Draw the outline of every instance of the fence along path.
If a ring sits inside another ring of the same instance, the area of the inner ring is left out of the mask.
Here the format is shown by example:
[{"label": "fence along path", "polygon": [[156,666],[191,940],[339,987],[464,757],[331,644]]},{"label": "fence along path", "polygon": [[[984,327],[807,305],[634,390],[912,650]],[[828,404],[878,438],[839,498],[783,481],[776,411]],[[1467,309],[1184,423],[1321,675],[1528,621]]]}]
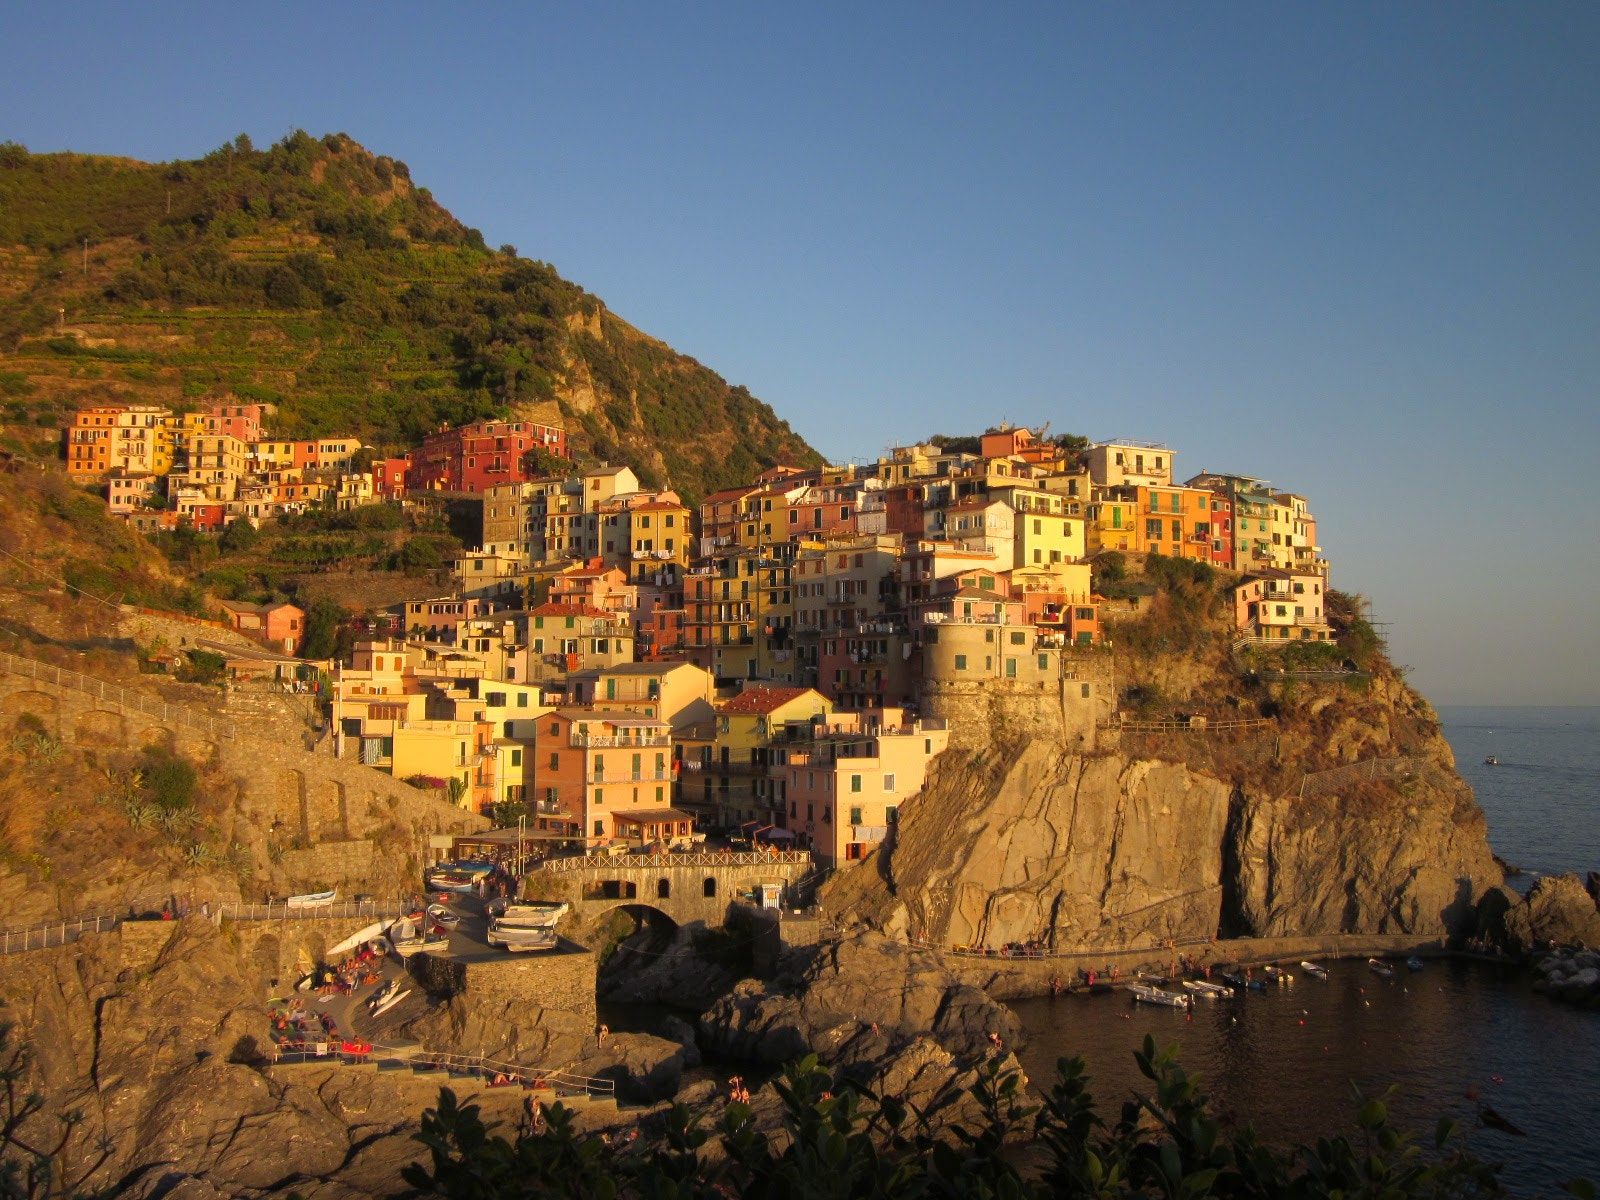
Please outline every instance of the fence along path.
[{"label": "fence along path", "polygon": [[107,681],[0,650],[0,668],[8,673],[84,693],[126,710],[138,712],[170,723],[186,725],[214,736],[233,738],[238,733],[234,722],[203,714],[187,706],[167,703]]},{"label": "fence along path", "polygon": [[583,1095],[596,1098],[614,1097],[615,1083],[611,1080],[499,1061],[486,1056],[449,1053],[419,1047],[371,1043],[369,1050],[352,1052],[342,1049],[339,1042],[327,1042],[321,1051],[314,1049],[281,1051],[273,1058],[276,1065],[298,1064],[351,1065],[365,1062],[388,1063],[417,1070],[438,1070],[458,1074],[501,1076],[511,1083],[535,1089],[548,1089],[559,1095]]},{"label": "fence along path", "polygon": [[1428,763],[1428,759],[1412,756],[1378,757],[1303,775],[1298,793],[1300,798],[1316,797],[1333,791],[1345,784],[1357,781],[1400,778],[1422,770]]},{"label": "fence along path", "polygon": [[[371,920],[405,915],[412,907],[404,900],[347,900],[312,906],[288,904],[282,901],[259,904],[205,901],[190,906],[190,916],[198,911],[217,923],[224,918],[249,921],[330,919]],[[126,921],[147,921],[151,918],[131,914],[159,911],[171,898],[164,896],[130,901],[127,912],[85,914],[71,919],[0,931],[0,955],[54,947],[74,942],[83,934],[112,931]]]}]

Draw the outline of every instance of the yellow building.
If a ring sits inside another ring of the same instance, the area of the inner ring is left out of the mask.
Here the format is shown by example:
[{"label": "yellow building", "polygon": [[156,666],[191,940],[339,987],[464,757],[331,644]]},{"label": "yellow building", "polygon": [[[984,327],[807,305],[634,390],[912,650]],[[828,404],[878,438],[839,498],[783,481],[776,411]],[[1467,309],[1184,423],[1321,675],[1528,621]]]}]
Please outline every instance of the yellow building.
[{"label": "yellow building", "polygon": [[1146,548],[1142,536],[1142,519],[1137,497],[1119,490],[1116,494],[1108,490],[1085,507],[1086,550],[1090,555],[1105,550],[1129,552],[1142,552]]},{"label": "yellow building", "polygon": [[835,709],[831,701],[813,688],[752,686],[730,699],[716,701],[714,717],[674,736],[682,758],[680,802],[714,825],[733,826],[748,821],[771,822],[773,811],[783,803],[787,753],[781,747],[793,744],[796,734],[807,740],[815,722],[826,722]]}]

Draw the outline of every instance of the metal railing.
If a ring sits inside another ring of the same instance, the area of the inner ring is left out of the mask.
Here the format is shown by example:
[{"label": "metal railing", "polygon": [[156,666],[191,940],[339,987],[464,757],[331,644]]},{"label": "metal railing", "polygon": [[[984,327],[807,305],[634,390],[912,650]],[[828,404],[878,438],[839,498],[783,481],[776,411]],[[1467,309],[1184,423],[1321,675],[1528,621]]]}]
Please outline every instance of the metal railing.
[{"label": "metal railing", "polygon": [[1307,773],[1302,776],[1298,794],[1300,798],[1322,795],[1348,782],[1397,778],[1416,772],[1428,765],[1429,759],[1412,756],[1377,757],[1320,771]]},{"label": "metal railing", "polygon": [[628,867],[651,868],[682,866],[700,866],[711,867],[789,865],[809,863],[812,859],[811,851],[702,851],[675,852],[610,856],[568,856],[547,859],[538,865],[538,870],[565,873],[586,871],[611,872]]},{"label": "metal railing", "polygon": [[7,672],[83,692],[125,709],[139,712],[168,722],[186,725],[202,730],[214,736],[236,737],[236,728],[233,722],[201,715],[186,707],[153,700],[142,694],[99,679],[6,652],[0,651],[0,668]]},{"label": "metal railing", "polygon": [[[201,914],[218,923],[224,917],[235,920],[375,919],[400,916],[412,910],[409,902],[401,900],[338,900],[319,906],[289,905],[283,901],[253,904],[224,901],[187,901],[188,915]],[[126,911],[83,914],[78,917],[21,928],[0,931],[0,955],[61,946],[74,942],[84,933],[108,932],[118,928],[125,922],[153,923],[161,918],[130,914],[157,912],[171,901],[169,895],[131,901]]]}]

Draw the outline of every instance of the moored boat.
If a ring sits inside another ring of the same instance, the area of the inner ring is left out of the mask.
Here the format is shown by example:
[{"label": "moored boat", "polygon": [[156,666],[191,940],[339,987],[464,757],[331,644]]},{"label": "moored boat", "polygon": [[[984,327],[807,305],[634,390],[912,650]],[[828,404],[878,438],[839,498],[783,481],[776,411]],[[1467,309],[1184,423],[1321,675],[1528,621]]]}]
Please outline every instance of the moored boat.
[{"label": "moored boat", "polygon": [[1208,981],[1186,980],[1182,982],[1183,988],[1192,995],[1204,998],[1212,999],[1231,998],[1235,994],[1233,989],[1225,985],[1212,983]]},{"label": "moored boat", "polygon": [[1321,980],[1326,980],[1330,977],[1327,968],[1317,963],[1302,960],[1300,964],[1302,970],[1312,977]]},{"label": "moored boat", "polygon": [[1264,991],[1266,986],[1262,981],[1247,977],[1241,972],[1220,972],[1219,977],[1234,988],[1237,993],[1247,990]]},{"label": "moored boat", "polygon": [[1425,965],[1424,960],[1418,956],[1412,955],[1406,961],[1406,966],[1412,971],[1422,971]]},{"label": "moored boat", "polygon": [[1141,984],[1132,984],[1129,989],[1136,1002],[1175,1008],[1183,1008],[1188,1006],[1189,998],[1185,995],[1165,991],[1159,988]]},{"label": "moored boat", "polygon": [[1392,978],[1394,971],[1392,966],[1376,958],[1369,958],[1367,961],[1368,968],[1375,973],[1384,978]]},{"label": "moored boat", "polygon": [[290,896],[285,902],[288,907],[295,908],[322,907],[332,904],[338,895],[335,889],[328,891]]},{"label": "moored boat", "polygon": [[1293,982],[1294,976],[1286,970],[1270,964],[1263,969],[1263,975],[1266,982],[1285,985]]}]

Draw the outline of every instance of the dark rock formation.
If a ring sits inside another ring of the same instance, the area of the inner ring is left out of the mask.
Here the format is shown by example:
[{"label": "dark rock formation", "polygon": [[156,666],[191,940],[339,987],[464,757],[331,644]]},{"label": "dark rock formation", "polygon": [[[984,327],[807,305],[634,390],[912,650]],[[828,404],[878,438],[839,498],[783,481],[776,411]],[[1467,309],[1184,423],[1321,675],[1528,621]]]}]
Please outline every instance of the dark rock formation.
[{"label": "dark rock formation", "polygon": [[700,1061],[699,1051],[692,1040],[687,1044],[647,1034],[618,1033],[607,1036],[604,1046],[592,1047],[566,1068],[571,1073],[615,1082],[617,1099],[630,1103],[648,1103],[672,1098],[677,1093],[684,1070]]},{"label": "dark rock formation", "polygon": [[1020,1043],[1020,1025],[1008,1009],[950,975],[930,952],[916,950],[874,931],[823,944],[790,960],[773,982],[744,981],[700,1018],[699,1041],[708,1054],[771,1066],[813,1051],[821,1061],[878,1090],[902,1097],[925,1111],[936,1113],[971,1103],[965,1094],[979,1062],[1002,1053],[1008,1067],[1018,1066],[1009,1049]]},{"label": "dark rock formation", "polygon": [[[939,944],[988,946],[1036,940],[1062,950],[1154,945],[1165,939],[1346,933],[1470,933],[1476,900],[1504,878],[1489,849],[1484,820],[1437,730],[1427,732],[1425,704],[1403,688],[1383,704],[1366,699],[1358,706],[1323,696],[1281,721],[1284,732],[1236,739],[1182,736],[1135,750],[1087,755],[1039,737],[982,751],[951,750],[939,760],[924,791],[901,807],[893,848],[836,878],[824,901],[834,913]],[[1384,718],[1405,729],[1407,754],[1401,754],[1384,726]],[[1303,769],[1358,754],[1373,755],[1346,766]]]},{"label": "dark rock formation", "polygon": [[1522,904],[1512,908],[1505,914],[1504,925],[1508,942],[1524,949],[1550,945],[1600,947],[1600,911],[1577,874],[1567,874],[1541,879],[1535,883]]}]

